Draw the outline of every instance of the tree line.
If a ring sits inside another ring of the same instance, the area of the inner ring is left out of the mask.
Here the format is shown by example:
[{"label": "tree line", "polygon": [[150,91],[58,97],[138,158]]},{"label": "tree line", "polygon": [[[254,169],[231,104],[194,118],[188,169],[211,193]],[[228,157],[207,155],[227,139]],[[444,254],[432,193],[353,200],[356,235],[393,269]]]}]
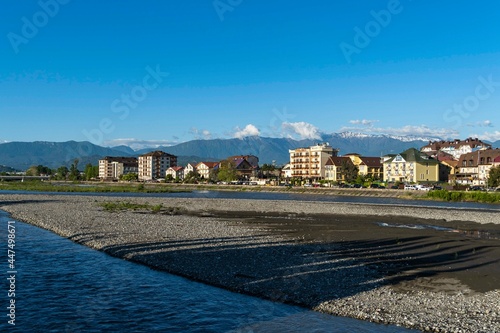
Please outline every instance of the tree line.
[{"label": "tree line", "polygon": [[79,160],[75,159],[69,168],[66,166],[61,166],[56,169],[52,169],[46,166],[41,165],[33,166],[26,170],[26,176],[49,176],[55,180],[68,180],[73,181],[98,179],[99,175],[99,167],[88,163],[82,173],[78,168]]}]

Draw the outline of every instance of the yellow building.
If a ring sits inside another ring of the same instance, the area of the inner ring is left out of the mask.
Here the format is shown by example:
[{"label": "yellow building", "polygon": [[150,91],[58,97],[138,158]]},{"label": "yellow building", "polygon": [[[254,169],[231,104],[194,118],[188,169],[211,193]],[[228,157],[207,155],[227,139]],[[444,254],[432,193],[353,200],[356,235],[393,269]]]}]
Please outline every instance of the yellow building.
[{"label": "yellow building", "polygon": [[358,169],[358,174],[364,176],[369,177],[374,180],[383,178],[383,165],[381,161],[381,158],[377,157],[364,157],[359,154],[355,153],[346,154],[342,156],[350,158],[353,163]]},{"label": "yellow building", "polygon": [[404,182],[408,183],[427,182],[435,182],[439,181],[439,162],[414,148],[411,148],[384,161],[384,175],[383,180],[387,182]]}]

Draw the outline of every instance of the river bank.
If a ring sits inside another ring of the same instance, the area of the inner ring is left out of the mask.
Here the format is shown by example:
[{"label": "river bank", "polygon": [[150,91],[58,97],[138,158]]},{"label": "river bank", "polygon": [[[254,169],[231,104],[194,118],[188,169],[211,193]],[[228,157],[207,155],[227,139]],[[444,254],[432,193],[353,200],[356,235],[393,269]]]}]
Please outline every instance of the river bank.
[{"label": "river bank", "polygon": [[107,211],[104,203],[124,201],[123,198],[46,195],[0,195],[0,209],[10,212],[13,217],[55,232],[74,241],[122,258],[231,290],[282,302],[296,304],[328,313],[431,331],[448,332],[499,332],[500,285],[499,244],[500,221],[498,212],[381,206],[312,202],[285,202],[264,200],[128,198],[125,200],[140,205],[162,206],[156,214],[147,209]]}]

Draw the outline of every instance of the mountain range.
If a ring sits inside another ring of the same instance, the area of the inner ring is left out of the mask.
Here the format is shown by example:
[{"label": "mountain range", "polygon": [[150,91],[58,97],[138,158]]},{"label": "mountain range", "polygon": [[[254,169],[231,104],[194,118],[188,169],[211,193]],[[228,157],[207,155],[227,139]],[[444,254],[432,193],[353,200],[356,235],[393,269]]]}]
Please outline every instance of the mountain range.
[{"label": "mountain range", "polygon": [[[344,132],[344,133],[323,134],[320,139],[295,140],[287,138],[272,138],[253,136],[240,139],[228,139],[194,140],[171,146],[164,146],[147,148],[135,151],[128,146],[104,147],[87,142],[70,141],[66,142],[47,142],[43,141],[29,142],[10,142],[0,144],[0,166],[21,170],[25,170],[34,165],[43,165],[54,169],[63,165],[69,166],[78,158],[80,170],[88,163],[97,165],[99,159],[105,156],[138,156],[156,149],[178,156],[178,165],[184,165],[189,162],[210,161],[217,161],[233,155],[243,155],[250,154],[259,157],[261,163],[275,163],[281,166],[289,161],[289,149],[294,149],[300,147],[307,147],[322,142],[327,142],[333,147],[339,149],[339,155],[350,153],[356,153],[366,156],[378,156],[398,153],[412,147],[419,148],[425,145],[431,140],[436,140],[440,138],[412,137],[396,137],[384,135],[369,135],[356,133]],[[492,143],[493,147],[500,147],[500,140]]]}]

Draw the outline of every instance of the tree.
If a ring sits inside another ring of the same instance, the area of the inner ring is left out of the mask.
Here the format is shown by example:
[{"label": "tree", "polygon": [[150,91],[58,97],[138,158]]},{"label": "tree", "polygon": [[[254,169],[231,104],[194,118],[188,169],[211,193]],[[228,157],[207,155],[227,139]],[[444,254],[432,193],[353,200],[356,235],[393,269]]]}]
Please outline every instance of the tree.
[{"label": "tree", "polygon": [[196,183],[200,178],[200,176],[198,172],[194,171],[191,171],[185,176],[184,181],[186,183]]},{"label": "tree", "polygon": [[217,178],[219,181],[228,182],[234,181],[238,179],[237,171],[234,162],[230,160],[225,160],[220,162],[217,175]]},{"label": "tree", "polygon": [[134,173],[127,173],[129,174],[124,174],[120,176],[120,179],[124,181],[137,181],[138,179],[138,174]]},{"label": "tree", "polygon": [[97,166],[93,166],[90,163],[86,165],[84,172],[85,176],[85,180],[89,180],[98,178],[99,176],[99,167]]},{"label": "tree", "polygon": [[277,170],[276,166],[275,166],[271,164],[263,164],[261,168],[260,169],[260,174],[262,178],[268,178],[270,173],[272,173]]},{"label": "tree", "polygon": [[172,174],[167,174],[169,175],[166,175],[165,179],[167,182],[171,182],[174,181],[174,176],[173,178]]},{"label": "tree", "polygon": [[41,165],[38,165],[37,168],[38,175],[52,175],[52,171],[49,167]]},{"label": "tree", "polygon": [[26,171],[26,175],[29,176],[52,175],[52,171],[51,169],[47,167],[42,165],[37,165],[39,166],[32,166],[27,170]]},{"label": "tree", "polygon": [[80,178],[80,173],[78,169],[78,166],[79,160],[77,159],[76,158],[70,168],[69,173],[69,180],[74,181],[79,180]]},{"label": "tree", "polygon": [[67,176],[69,173],[69,169],[65,166],[60,166],[56,171],[56,179],[61,180],[65,180]]},{"label": "tree", "polygon": [[491,168],[489,172],[488,182],[488,186],[491,187],[496,187],[500,186],[500,166],[496,166],[498,167]]},{"label": "tree", "polygon": [[345,160],[342,160],[340,168],[340,172],[344,177],[345,181],[350,183],[355,181],[357,177],[358,173],[358,167],[351,163]]},{"label": "tree", "polygon": [[38,171],[36,166],[31,166],[30,168],[26,170],[26,176],[39,176]]}]

